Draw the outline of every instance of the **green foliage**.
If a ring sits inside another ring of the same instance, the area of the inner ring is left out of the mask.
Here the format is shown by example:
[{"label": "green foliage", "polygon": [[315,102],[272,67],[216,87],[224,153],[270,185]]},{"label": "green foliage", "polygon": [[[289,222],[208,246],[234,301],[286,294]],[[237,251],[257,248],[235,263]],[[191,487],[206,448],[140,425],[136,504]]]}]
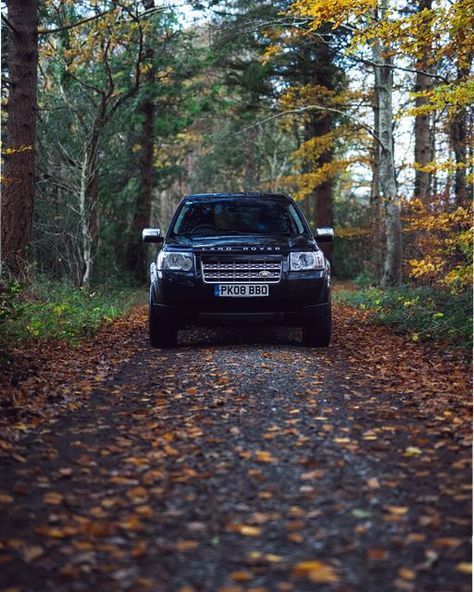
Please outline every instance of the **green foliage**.
[{"label": "green foliage", "polygon": [[417,287],[404,286],[383,290],[377,287],[372,287],[356,290],[336,290],[334,294],[335,300],[357,307],[370,310],[373,314],[374,320],[389,325],[398,331],[409,335],[413,341],[435,341],[469,349],[472,345],[472,295],[470,291],[458,295],[428,287]]},{"label": "green foliage", "polygon": [[135,288],[118,286],[113,284],[92,289],[77,288],[68,283],[51,281],[40,277],[34,281],[28,290],[21,287],[18,282],[5,283],[0,295],[0,342],[5,348],[20,340],[54,338],[71,342],[94,333],[103,323],[110,322],[132,305],[137,303],[141,297]]},{"label": "green foliage", "polygon": [[334,247],[332,259],[332,264],[334,275],[340,279],[353,279],[365,271],[369,264],[370,252],[368,246],[366,237],[343,237],[337,236],[337,229],[334,241]]},{"label": "green foliage", "polygon": [[21,285],[18,281],[5,278],[0,280],[0,364],[4,362],[6,358],[7,344],[10,328],[21,315],[22,307],[20,301]]}]

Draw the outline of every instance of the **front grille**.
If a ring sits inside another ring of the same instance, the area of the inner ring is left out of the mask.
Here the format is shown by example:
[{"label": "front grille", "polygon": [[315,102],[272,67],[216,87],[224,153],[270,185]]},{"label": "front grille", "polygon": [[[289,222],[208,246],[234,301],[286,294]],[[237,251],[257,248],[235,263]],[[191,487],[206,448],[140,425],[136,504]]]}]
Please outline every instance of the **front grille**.
[{"label": "front grille", "polygon": [[204,283],[248,283],[252,282],[269,283],[276,283],[280,281],[281,277],[281,261],[218,261],[208,262],[202,261],[202,275]]}]

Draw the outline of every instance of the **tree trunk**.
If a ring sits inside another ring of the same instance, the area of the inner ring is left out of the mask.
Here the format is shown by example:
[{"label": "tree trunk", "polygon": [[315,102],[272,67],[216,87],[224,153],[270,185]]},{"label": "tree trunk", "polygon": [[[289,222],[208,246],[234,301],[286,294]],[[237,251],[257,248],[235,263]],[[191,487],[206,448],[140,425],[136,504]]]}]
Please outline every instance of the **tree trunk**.
[{"label": "tree trunk", "polygon": [[[462,108],[455,112],[452,118],[449,130],[450,138],[455,158],[456,166],[454,181],[455,203],[457,207],[465,207],[472,198],[472,189],[468,190],[466,175],[467,156],[468,144],[468,114],[466,108]],[[459,80],[467,79],[471,68],[467,67],[462,69],[458,69],[457,78]]]},{"label": "tree trunk", "polygon": [[[381,282],[381,287],[395,286],[401,284],[402,260],[400,205],[397,199],[397,189],[394,160],[393,141],[393,108],[392,104],[393,84],[393,72],[389,48],[383,47],[379,41],[375,40],[373,47],[375,86],[378,95],[376,99],[378,107],[381,150],[380,151],[380,186],[384,212],[385,232],[385,249],[383,271]],[[381,12],[386,14],[388,7],[388,0],[381,0]],[[384,14],[380,17],[384,19]]]},{"label": "tree trunk", "polygon": [[[308,50],[305,61],[310,65],[305,83],[326,88],[331,91],[335,89],[335,70],[332,53],[328,43],[322,40],[316,40]],[[313,189],[312,194],[307,198],[311,200],[310,208],[311,212],[310,217],[315,228],[323,226],[332,226],[333,222],[332,202],[333,196],[333,178],[328,178]],[[305,140],[309,140],[315,137],[321,137],[327,135],[333,128],[333,115],[328,112],[314,113],[309,116],[305,131]],[[317,159],[316,164],[311,158],[306,168],[311,171],[315,165],[318,168],[330,163],[333,158],[332,148],[327,148]],[[331,259],[333,248],[333,243],[323,243],[321,247],[326,256]]]},{"label": "tree trunk", "polygon": [[[429,114],[421,115],[415,116],[415,144],[414,155],[415,163],[420,166],[424,166],[433,160],[432,143],[431,118]],[[423,73],[429,71],[428,59],[431,48],[428,34],[420,42],[423,46],[422,56],[417,60],[416,65],[417,70],[415,84],[415,92],[429,91],[433,86],[433,78]],[[426,202],[430,194],[431,178],[431,173],[415,170],[414,197],[417,197]],[[432,0],[418,0],[418,9],[420,12],[424,10],[431,10]],[[415,104],[416,107],[420,107],[429,103],[429,97],[416,97]]]},{"label": "tree trunk", "polygon": [[[138,281],[142,282],[146,281],[148,264],[146,247],[141,240],[142,229],[150,225],[152,207],[154,180],[154,154],[155,136],[154,129],[156,109],[154,99],[151,93],[155,82],[155,69],[153,63],[154,53],[153,40],[145,38],[145,63],[149,66],[145,76],[146,82],[145,86],[146,92],[145,96],[139,107],[139,111],[143,118],[141,134],[140,173],[141,186],[138,195],[131,226],[126,255],[126,261],[128,269]],[[144,0],[143,5],[146,11],[155,7],[155,0]]]},{"label": "tree trunk", "polygon": [[[244,152],[244,185],[243,190],[252,192],[257,190],[258,176],[256,157],[256,147],[258,132],[257,127],[252,127],[246,132]],[[249,110],[253,111],[256,107],[250,107]]]},{"label": "tree trunk", "polygon": [[81,231],[81,245],[82,275],[80,283],[81,286],[89,286],[93,269],[94,251],[97,241],[97,209],[98,187],[97,141],[94,139],[85,149],[84,157],[81,172],[81,180],[79,196],[80,227]]},{"label": "tree trunk", "polygon": [[[146,98],[140,106],[140,111],[143,117],[140,161],[141,185],[131,226],[126,258],[128,268],[138,281],[144,281],[147,274],[147,262],[145,245],[141,242],[141,231],[150,224],[153,193],[154,165],[154,134],[155,106],[152,99]],[[149,70],[147,77],[151,74]]]},{"label": "tree trunk", "polygon": [[1,237],[0,262],[5,262],[13,273],[19,273],[27,259],[32,227],[35,190],[35,155],[37,104],[38,22],[38,14],[39,0],[8,0],[8,20],[12,28],[9,32],[10,37],[8,67],[10,85],[8,98],[7,147],[3,172],[3,180],[1,211]]},{"label": "tree trunk", "polygon": [[[383,226],[380,191],[380,159],[381,147],[378,141],[374,138],[373,145],[372,174],[370,199],[372,219],[372,244],[373,266],[375,277],[380,281],[383,264]],[[380,137],[380,129],[378,99],[380,92],[378,88],[378,75],[375,81],[375,88],[373,105],[374,119],[374,130],[376,138]]]}]

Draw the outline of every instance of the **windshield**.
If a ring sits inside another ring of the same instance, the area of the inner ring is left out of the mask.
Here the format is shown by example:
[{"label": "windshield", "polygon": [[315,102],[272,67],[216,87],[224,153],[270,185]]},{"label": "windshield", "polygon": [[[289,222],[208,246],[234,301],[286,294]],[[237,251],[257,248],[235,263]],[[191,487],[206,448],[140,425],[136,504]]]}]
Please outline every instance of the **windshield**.
[{"label": "windshield", "polygon": [[284,200],[259,199],[253,200],[248,199],[236,200],[223,199],[221,200],[185,202],[179,213],[172,230],[175,235],[252,234],[273,234],[296,235],[305,233],[305,227],[295,207],[290,203]]}]

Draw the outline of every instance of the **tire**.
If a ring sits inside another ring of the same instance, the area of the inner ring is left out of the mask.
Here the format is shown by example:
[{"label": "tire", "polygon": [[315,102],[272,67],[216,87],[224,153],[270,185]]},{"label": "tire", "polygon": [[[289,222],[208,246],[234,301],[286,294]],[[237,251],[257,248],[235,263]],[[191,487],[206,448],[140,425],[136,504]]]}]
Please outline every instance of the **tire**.
[{"label": "tire", "polygon": [[153,297],[150,292],[149,313],[149,337],[150,345],[155,348],[166,347],[175,347],[177,344],[177,325],[172,321],[165,321],[162,319],[157,318],[157,314],[153,305]]},{"label": "tire", "polygon": [[328,347],[331,340],[332,319],[331,310],[331,305],[330,303],[324,312],[319,318],[310,321],[302,325],[303,333],[303,344],[307,346],[318,347]]}]

